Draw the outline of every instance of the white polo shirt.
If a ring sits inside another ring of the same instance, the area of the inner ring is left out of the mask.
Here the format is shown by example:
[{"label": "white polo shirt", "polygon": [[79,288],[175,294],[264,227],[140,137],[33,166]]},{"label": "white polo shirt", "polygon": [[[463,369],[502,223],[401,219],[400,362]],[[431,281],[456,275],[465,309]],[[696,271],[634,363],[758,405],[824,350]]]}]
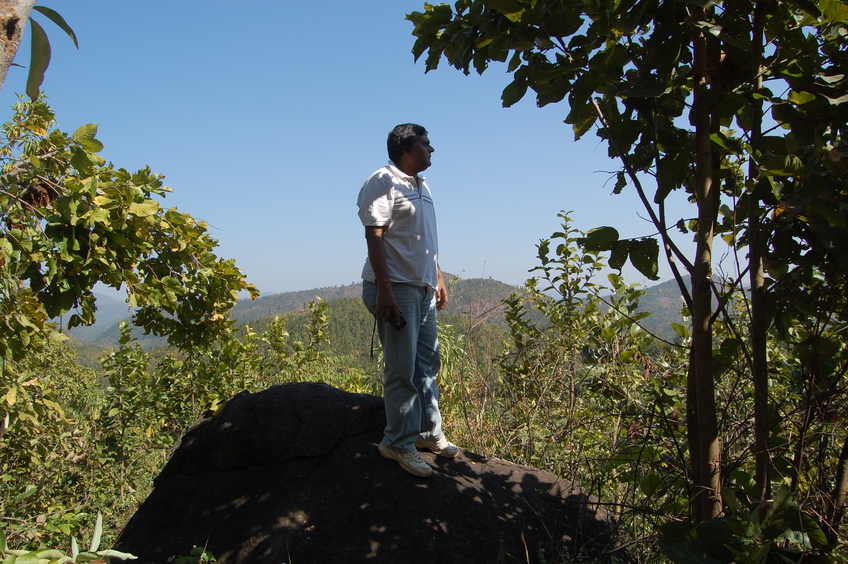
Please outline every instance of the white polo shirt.
[{"label": "white polo shirt", "polygon": [[[417,187],[414,178],[401,171],[390,161],[388,165],[374,172],[361,188],[357,202],[360,219],[364,227],[385,227],[383,238],[390,281],[438,288],[438,244],[435,214],[431,192],[422,176],[418,176],[419,181]],[[363,280],[376,282],[370,259],[366,259],[362,274]]]}]

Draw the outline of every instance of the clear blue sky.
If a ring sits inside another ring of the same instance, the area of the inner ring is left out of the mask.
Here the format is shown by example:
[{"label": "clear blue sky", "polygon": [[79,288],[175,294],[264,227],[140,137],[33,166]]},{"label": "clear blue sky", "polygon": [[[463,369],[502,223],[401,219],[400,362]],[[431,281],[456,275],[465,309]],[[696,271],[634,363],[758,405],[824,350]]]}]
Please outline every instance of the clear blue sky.
[{"label": "clear blue sky", "polygon": [[[346,284],[358,281],[365,256],[364,232],[356,216],[356,194],[368,174],[386,163],[385,137],[396,123],[415,122],[427,127],[435,150],[427,177],[437,205],[442,269],[466,278],[489,277],[519,286],[536,264],[534,246],[559,228],[558,211],[570,210],[579,229],[613,224],[624,237],[651,234],[651,228],[640,216],[635,194],[612,196],[608,172],[619,168],[593,133],[574,143],[571,128],[562,122],[568,111],[566,104],[537,108],[531,96],[509,109],[501,108],[500,93],[511,77],[496,63],[484,76],[466,75],[446,65],[425,75],[423,61],[414,64],[412,26],[404,14],[423,9],[423,0],[242,1],[158,0],[45,0],[38,3],[59,11],[78,35],[79,51],[61,30],[34,12],[50,37],[54,55],[43,86],[63,130],[72,131],[84,123],[98,123],[106,160],[131,171],[148,165],[175,190],[163,203],[208,222],[220,244],[219,255],[232,258],[264,294]],[[25,69],[12,67],[0,96],[6,109],[25,88]],[[29,50],[24,46],[15,62],[27,66]]]}]

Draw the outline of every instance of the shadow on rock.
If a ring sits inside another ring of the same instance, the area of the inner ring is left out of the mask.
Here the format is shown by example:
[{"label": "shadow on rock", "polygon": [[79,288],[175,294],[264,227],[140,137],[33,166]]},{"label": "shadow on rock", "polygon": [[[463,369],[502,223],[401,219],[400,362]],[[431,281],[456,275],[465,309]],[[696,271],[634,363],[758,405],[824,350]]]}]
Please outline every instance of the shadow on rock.
[{"label": "shadow on rock", "polygon": [[196,544],[213,552],[221,564],[388,563],[506,563],[592,561],[629,561],[628,554],[616,549],[615,524],[610,515],[570,483],[545,472],[462,451],[455,460],[421,453],[436,471],[425,480],[402,471],[396,463],[381,458],[377,450],[385,420],[383,400],[373,396],[347,393],[319,383],[294,383],[274,387],[257,394],[242,393],[233,398],[221,413],[195,422],[154,484],[154,489],[121,533],[115,548],[138,555],[140,563],[166,563],[176,555],[187,555]]}]

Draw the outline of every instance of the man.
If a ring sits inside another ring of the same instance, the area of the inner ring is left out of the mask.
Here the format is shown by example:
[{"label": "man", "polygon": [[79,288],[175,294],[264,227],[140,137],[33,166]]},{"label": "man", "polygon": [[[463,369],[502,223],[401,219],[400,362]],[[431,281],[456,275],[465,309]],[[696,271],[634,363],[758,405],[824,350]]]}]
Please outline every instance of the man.
[{"label": "man", "polygon": [[417,476],[428,477],[433,470],[419,455],[416,446],[450,458],[458,455],[458,448],[447,440],[442,433],[438,397],[437,377],[440,367],[436,320],[436,312],[448,304],[447,288],[438,263],[438,248],[434,206],[429,188],[420,173],[429,167],[432,149],[426,129],[417,124],[402,124],[394,128],[387,140],[389,164],[373,173],[362,187],[358,197],[359,216],[365,228],[368,256],[363,272],[363,302],[376,319],[384,357],[384,395],[387,421],[383,439],[377,448],[383,457],[398,462],[403,469]]}]

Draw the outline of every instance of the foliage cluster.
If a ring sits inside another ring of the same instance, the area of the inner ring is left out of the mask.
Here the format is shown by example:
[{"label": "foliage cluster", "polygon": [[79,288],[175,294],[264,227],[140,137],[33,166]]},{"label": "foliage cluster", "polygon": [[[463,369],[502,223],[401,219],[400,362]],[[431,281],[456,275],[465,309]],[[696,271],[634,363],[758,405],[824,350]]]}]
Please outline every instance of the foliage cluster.
[{"label": "foliage cluster", "polygon": [[92,289],[97,282],[127,292],[129,305],[139,308],[134,321],[147,332],[167,336],[176,347],[209,345],[230,325],[224,314],[238,301],[238,292],[244,290],[258,296],[256,289],[247,283],[233,261],[219,258],[212,251],[218,244],[208,233],[206,224],[174,209],[164,210],[156,199],[171,190],[147,168],[134,173],[105,164],[99,153],[103,145],[95,139],[96,125],[81,126],[72,136],[53,128],[54,116],[43,100],[17,103],[12,121],[3,126],[5,141],[0,156],[3,166],[0,206],[0,293],[4,323],[0,327],[0,357],[8,361],[18,360],[31,345],[37,345],[56,335],[46,320],[71,313],[68,326],[93,323],[95,310]]},{"label": "foliage cluster", "polygon": [[[715,376],[722,427],[725,512],[721,517],[694,525],[692,516],[686,412],[687,382],[691,328],[687,322],[674,323],[679,338],[674,342],[660,342],[640,327],[639,299],[644,290],[626,284],[616,273],[607,276],[612,295],[605,298],[596,274],[606,265],[599,253],[579,247],[586,235],[571,228],[569,216],[563,216],[563,230],[540,244],[538,275],[526,283],[526,292],[507,301],[511,343],[495,373],[470,379],[463,374],[476,374],[464,355],[446,387],[452,432],[462,429],[461,441],[475,451],[542,468],[574,480],[598,497],[599,504],[615,512],[639,561],[653,561],[662,552],[675,562],[758,562],[780,558],[839,562],[845,559],[844,522],[833,518],[832,497],[848,425],[836,412],[848,408],[848,395],[842,387],[827,398],[830,416],[821,419],[796,353],[799,344],[774,330],[770,343],[773,418],[771,456],[776,496],[766,501],[756,496],[754,459],[753,385],[746,374],[747,360],[730,323],[717,323],[716,334],[723,363]],[[848,365],[848,355],[842,343],[827,350],[833,371],[842,372]],[[734,299],[731,315],[737,326],[745,324],[747,295],[740,293]],[[541,323],[530,316],[531,310],[542,315]]]},{"label": "foliage cluster", "polygon": [[278,383],[317,379],[354,392],[381,393],[371,376],[322,351],[327,338],[326,303],[310,303],[308,338],[301,340],[292,339],[283,319],[272,320],[265,332],[257,333],[247,326],[239,336],[234,332],[221,337],[216,346],[170,353],[152,365],[151,355],[134,342],[124,322],[120,346],[102,357],[103,375],[76,366],[71,348],[59,344],[40,351],[20,365],[20,382],[13,383],[15,412],[17,422],[4,438],[0,498],[9,543],[33,549],[42,537],[55,541],[90,525],[94,511],[104,511],[108,531],[118,531],[148,492],[153,478],[163,466],[174,444],[201,413],[220,410],[228,398],[242,391],[258,391]]},{"label": "foliage cluster", "polygon": [[204,223],[174,209],[163,209],[157,200],[170,190],[148,168],[134,173],[107,165],[98,153],[103,147],[95,138],[96,126],[86,124],[71,135],[54,128],[54,115],[43,99],[17,103],[12,121],[3,125],[4,144],[0,148],[0,403],[0,506],[10,542],[35,543],[44,534],[68,534],[91,516],[92,508],[104,507],[114,519],[134,506],[137,479],[158,469],[160,462],[150,449],[125,457],[130,445],[121,445],[130,413],[121,410],[125,404],[135,410],[138,385],[127,380],[143,374],[143,359],[130,353],[106,366],[110,389],[95,372],[81,368],[60,344],[64,337],[49,320],[68,315],[68,326],[92,323],[95,311],[93,287],[98,283],[126,290],[129,304],[138,308],[134,321],[146,331],[166,337],[180,350],[199,353],[230,332],[232,321],[226,316],[241,291],[257,294],[232,261],[218,258],[213,251],[217,245]]}]

